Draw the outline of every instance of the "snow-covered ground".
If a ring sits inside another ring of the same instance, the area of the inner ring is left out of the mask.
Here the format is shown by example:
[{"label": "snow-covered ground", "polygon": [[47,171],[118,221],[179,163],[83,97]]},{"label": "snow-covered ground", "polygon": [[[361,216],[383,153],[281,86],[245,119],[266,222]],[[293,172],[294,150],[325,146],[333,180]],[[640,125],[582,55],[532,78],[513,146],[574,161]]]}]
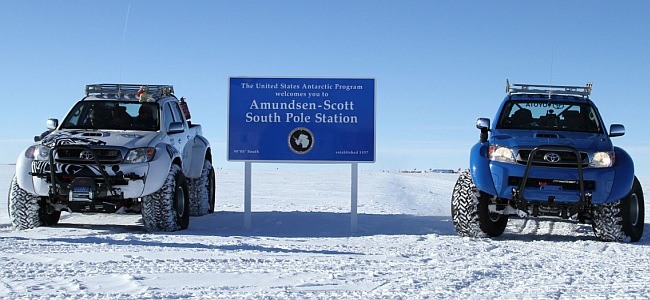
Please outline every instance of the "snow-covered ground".
[{"label": "snow-covered ground", "polygon": [[[217,170],[217,212],[211,215],[192,218],[189,229],[181,232],[152,234],[144,232],[138,215],[102,215],[64,214],[58,226],[13,232],[6,212],[7,201],[0,201],[0,298],[166,298],[255,298],[294,299],[317,298],[375,298],[398,299],[433,298],[645,298],[650,296],[650,222],[646,215],[645,236],[635,244],[605,243],[596,240],[590,226],[554,220],[511,220],[504,236],[494,239],[471,239],[457,236],[450,218],[450,196],[457,174],[403,174],[361,171],[359,175],[359,231],[350,237],[350,166],[319,171],[253,170],[253,228],[247,231],[243,225],[243,172],[239,170]],[[14,166],[0,166],[0,195],[6,197]],[[645,191],[650,191],[649,178],[640,178]]]}]

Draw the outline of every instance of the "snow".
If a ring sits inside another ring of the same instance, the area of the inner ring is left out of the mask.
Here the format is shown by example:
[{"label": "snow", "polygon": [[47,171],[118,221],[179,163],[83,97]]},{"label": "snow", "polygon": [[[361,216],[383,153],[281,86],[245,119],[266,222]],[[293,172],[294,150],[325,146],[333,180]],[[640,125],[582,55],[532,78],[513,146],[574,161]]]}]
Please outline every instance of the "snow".
[{"label": "snow", "polygon": [[[12,231],[7,213],[0,214],[0,298],[28,298],[67,299],[72,298],[145,299],[210,298],[233,299],[378,298],[395,299],[434,298],[644,298],[650,296],[650,231],[647,214],[644,238],[635,244],[597,242],[590,226],[550,219],[511,220],[503,236],[495,239],[460,238],[455,232],[450,216],[450,196],[457,174],[407,174],[359,171],[359,233],[350,236],[350,169],[343,167],[324,170],[253,170],[253,228],[247,231],[243,225],[243,170],[217,170],[217,206],[215,214],[191,218],[189,229],[181,232],[151,234],[144,231],[139,215],[63,214],[60,225],[21,231]],[[0,167],[0,194],[6,195],[15,167],[4,165]],[[645,191],[650,190],[648,178],[640,178]],[[6,201],[0,201],[0,211],[6,211]]]}]

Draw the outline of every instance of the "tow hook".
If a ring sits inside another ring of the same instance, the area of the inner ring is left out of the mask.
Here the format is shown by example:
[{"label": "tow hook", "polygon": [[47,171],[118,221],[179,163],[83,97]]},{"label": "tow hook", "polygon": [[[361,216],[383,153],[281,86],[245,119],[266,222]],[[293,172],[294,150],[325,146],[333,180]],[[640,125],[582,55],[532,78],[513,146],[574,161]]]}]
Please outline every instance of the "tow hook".
[{"label": "tow hook", "polygon": [[590,192],[586,192],[584,196],[584,201],[585,202],[581,201],[580,206],[580,210],[584,210],[590,207],[591,205],[592,197],[592,193]]},{"label": "tow hook", "polygon": [[521,197],[521,194],[519,190],[515,188],[512,188],[512,196],[509,202],[509,206],[510,205],[516,209],[525,212],[527,215],[531,213],[528,212],[528,203],[525,199]]}]

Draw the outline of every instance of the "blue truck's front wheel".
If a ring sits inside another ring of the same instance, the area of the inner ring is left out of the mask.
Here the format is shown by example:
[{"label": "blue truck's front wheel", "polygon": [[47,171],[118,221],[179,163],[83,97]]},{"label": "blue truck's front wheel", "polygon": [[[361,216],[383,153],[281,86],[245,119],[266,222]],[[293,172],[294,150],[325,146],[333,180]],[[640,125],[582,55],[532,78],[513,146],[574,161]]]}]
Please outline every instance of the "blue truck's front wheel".
[{"label": "blue truck's front wheel", "polygon": [[615,241],[620,242],[625,241],[636,242],[642,237],[644,226],[644,201],[643,192],[639,181],[635,177],[632,189],[629,195],[618,201],[610,203],[593,206],[593,219],[592,226],[595,234],[601,241]]},{"label": "blue truck's front wheel", "polygon": [[508,216],[490,212],[488,207],[490,199],[480,192],[476,187],[468,169],[459,175],[452,194],[451,212],[454,225],[456,230],[460,236],[475,237],[496,237],[501,235],[504,231],[508,221]]}]

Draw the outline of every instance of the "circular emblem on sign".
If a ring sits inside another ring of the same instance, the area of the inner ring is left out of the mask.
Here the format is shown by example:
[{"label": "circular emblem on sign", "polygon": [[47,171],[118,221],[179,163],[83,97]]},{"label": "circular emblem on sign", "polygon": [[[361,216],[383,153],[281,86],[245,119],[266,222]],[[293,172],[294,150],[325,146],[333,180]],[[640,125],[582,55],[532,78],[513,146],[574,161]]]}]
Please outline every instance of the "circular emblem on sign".
[{"label": "circular emblem on sign", "polygon": [[78,157],[84,160],[92,160],[94,159],[93,155],[91,151],[82,151]]},{"label": "circular emblem on sign", "polygon": [[304,127],[300,127],[291,131],[288,138],[288,145],[292,151],[298,154],[304,154],[310,151],[313,147],[314,141],[314,137],[310,130]]},{"label": "circular emblem on sign", "polygon": [[560,155],[556,153],[550,152],[544,155],[543,159],[548,162],[555,163],[559,162],[561,159]]}]

